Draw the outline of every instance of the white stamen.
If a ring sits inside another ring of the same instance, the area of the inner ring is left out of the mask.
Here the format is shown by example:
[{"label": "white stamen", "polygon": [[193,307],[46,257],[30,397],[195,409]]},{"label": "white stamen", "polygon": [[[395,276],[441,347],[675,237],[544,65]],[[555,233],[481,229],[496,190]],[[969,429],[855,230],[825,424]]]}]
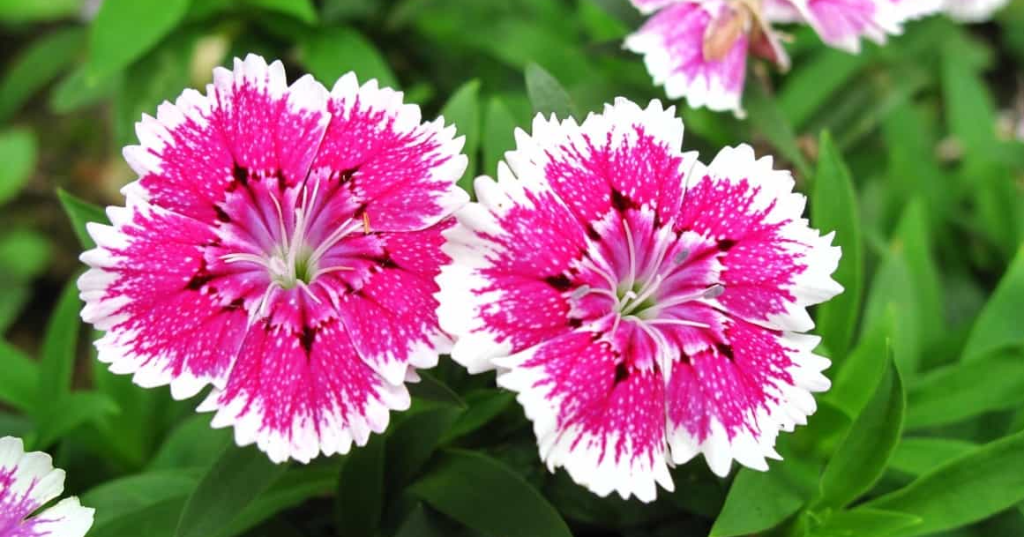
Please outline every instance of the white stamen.
[{"label": "white stamen", "polygon": [[705,299],[714,299],[721,295],[725,290],[724,286],[720,284],[715,284],[697,293],[680,297],[674,298],[663,303],[657,305],[662,308],[668,307],[696,300]]},{"label": "white stamen", "polygon": [[646,322],[653,324],[676,325],[700,328],[709,329],[712,327],[707,324],[694,321],[690,321],[681,319],[672,319],[663,318],[659,319],[653,319]]},{"label": "white stamen", "polygon": [[627,241],[628,252],[629,256],[630,264],[629,278],[627,287],[631,288],[634,286],[636,278],[636,263],[635,246],[628,220],[623,219],[623,224]]}]

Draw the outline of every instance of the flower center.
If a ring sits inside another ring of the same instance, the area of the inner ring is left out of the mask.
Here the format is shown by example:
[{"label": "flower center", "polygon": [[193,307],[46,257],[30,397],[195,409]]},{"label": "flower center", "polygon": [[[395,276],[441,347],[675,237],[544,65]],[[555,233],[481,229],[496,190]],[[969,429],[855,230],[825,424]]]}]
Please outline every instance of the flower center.
[{"label": "flower center", "polygon": [[618,259],[582,256],[578,270],[590,275],[588,279],[594,283],[577,286],[570,295],[578,315],[611,314],[616,318],[615,327],[622,320],[640,321],[643,325],[680,325],[707,329],[707,324],[688,318],[693,311],[685,305],[690,302],[715,300],[726,291],[713,274],[713,254],[700,237],[683,237],[666,228],[649,231],[639,235],[634,233],[635,224],[622,220],[621,235],[609,234],[608,250],[616,252]]},{"label": "flower center", "polygon": [[353,216],[342,220],[340,225],[332,224],[331,229],[325,229],[324,224],[333,220],[331,212],[318,197],[319,181],[311,187],[298,186],[299,191],[270,189],[249,197],[255,202],[251,209],[263,222],[265,233],[260,234],[264,239],[251,242],[252,250],[222,255],[221,259],[227,263],[244,263],[256,266],[267,275],[268,284],[252,313],[254,319],[265,315],[275,290],[289,291],[297,288],[317,304],[322,301],[311,288],[323,274],[355,269],[340,262],[336,246],[349,236],[360,231],[368,232],[368,223]]},{"label": "flower center", "polygon": [[312,249],[304,245],[298,245],[295,252],[286,251],[282,248],[267,259],[267,268],[271,281],[283,289],[287,290],[297,287],[300,283],[308,285],[312,283],[316,274],[316,265],[312,257]]}]

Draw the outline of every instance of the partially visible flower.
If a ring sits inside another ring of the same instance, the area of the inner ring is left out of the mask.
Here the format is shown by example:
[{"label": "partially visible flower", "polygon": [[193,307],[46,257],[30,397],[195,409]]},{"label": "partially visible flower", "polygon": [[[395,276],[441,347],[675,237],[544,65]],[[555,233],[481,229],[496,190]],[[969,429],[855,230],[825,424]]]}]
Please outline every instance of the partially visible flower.
[{"label": "partially visible flower", "polygon": [[455,183],[467,166],[462,139],[440,119],[423,124],[419,107],[403,103],[401,94],[370,81],[360,86],[352,72],[340,78],[330,92],[307,75],[288,86],[283,65],[251,54],[231,70],[217,68],[205,95],[188,89],[174,102],[160,105],[156,119],[145,115],[136,130],[142,145],[125,148],[125,157],[140,179],[124,188],[127,206],[107,209],[113,225],[89,225],[98,247],[83,254],[82,260],[93,268],[79,279],[84,319],[107,333],[96,343],[99,359],[144,387],[168,385],[174,398],[190,398],[212,383],[214,388],[199,410],[215,412],[214,427],[233,426],[238,445],[256,443],[273,461],[299,460],[345,452],[387,428],[390,410],[406,409],[411,402],[404,382],[416,378],[415,368],[432,367],[452,343],[437,324],[434,278],[447,259],[441,251],[441,232],[455,222],[449,215],[469,198]]},{"label": "partially visible flower", "polygon": [[0,537],[83,537],[93,524],[94,509],[83,507],[77,498],[66,498],[49,508],[36,512],[64,491],[65,471],[53,468],[51,456],[39,452],[25,453],[22,439],[4,436],[0,441]]},{"label": "partially visible flower", "polygon": [[812,393],[829,389],[829,380],[821,374],[830,361],[813,354],[819,338],[803,334],[814,326],[805,308],[831,298],[843,289],[831,278],[841,254],[802,217],[806,198],[793,192],[794,181],[788,172],[773,170],[771,158],[756,159],[750,146],[723,149],[708,167],[681,151],[683,124],[655,100],[645,109],[619,98],[601,114],[591,115],[582,123],[536,117],[531,133],[517,132],[517,147],[498,168],[498,181],[482,177],[475,182],[478,200],[457,212],[459,224],[446,232],[445,250],[454,260],[440,275],[440,324],[457,338],[451,357],[473,373],[497,368],[499,385],[515,391],[535,429],[541,457],[550,470],[563,466],[573,479],[598,494],[654,500],[657,485],[673,490],[669,466],[686,463],[701,452],[713,472],[726,476],[733,461],[765,471],[778,433],[803,423],[816,407]]},{"label": "partially visible flower", "polygon": [[666,93],[670,99],[686,98],[690,107],[705,107],[717,111],[733,111],[742,116],[741,98],[744,86],[748,54],[754,53],[788,69],[789,61],[777,36],[764,20],[756,3],[748,0],[631,0],[642,12],[654,14],[637,32],[626,38],[625,48],[644,55],[644,61],[656,84],[665,86]]},{"label": "partially visible flower", "polygon": [[901,21],[916,19],[942,11],[944,0],[889,0],[894,7]]},{"label": "partially visible flower", "polygon": [[1010,0],[944,0],[944,10],[951,17],[962,22],[982,22],[991,19],[995,12],[1006,6]]},{"label": "partially visible flower", "polygon": [[862,39],[868,39],[880,44],[885,43],[888,35],[902,33],[900,23],[907,18],[896,6],[896,2],[916,2],[929,0],[766,0],[766,18],[775,23],[805,23],[811,26],[826,44],[852,53],[859,53]]}]

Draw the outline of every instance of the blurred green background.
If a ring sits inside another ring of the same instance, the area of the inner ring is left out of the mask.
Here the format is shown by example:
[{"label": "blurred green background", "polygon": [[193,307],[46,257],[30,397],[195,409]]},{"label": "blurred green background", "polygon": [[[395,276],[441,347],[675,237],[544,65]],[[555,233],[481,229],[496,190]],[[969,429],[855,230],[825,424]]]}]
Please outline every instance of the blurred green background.
[{"label": "blurred green background", "polygon": [[747,142],[795,173],[799,189],[809,195],[812,225],[836,232],[845,253],[837,278],[848,291],[815,313],[834,385],[807,426],[779,439],[785,460],[766,474],[743,470],[718,480],[698,460],[675,470],[676,493],[661,492],[653,505],[598,498],[540,465],[529,424],[510,394],[494,389],[493,376],[468,377],[447,360],[415,390],[413,410],[395,417],[387,435],[350,454],[303,466],[273,467],[255,449],[234,449],[229,431],[213,431],[191,402],[172,402],[165,389],[143,390],[105,371],[90,352],[93,335],[80,325],[74,278],[82,269],[76,257],[88,244],[83,223],[105,218],[97,206],[122,203],[118,188],[135,178],[120,156],[120,148],[135,141],[133,123],[187,87],[205,87],[213,69],[249,52],[284,60],[292,80],[307,71],[328,86],[347,70],[400,89],[430,117],[442,114],[466,136],[471,176],[493,173],[517,126],[527,129],[535,111],[588,114],[620,95],[641,102],[664,96],[651,83],[640,58],[621,49],[622,40],[643,18],[624,0],[0,0],[0,435],[20,435],[69,471],[69,489],[99,511],[91,536],[307,536],[556,535],[695,536],[786,535],[823,537],[1024,536],[1024,144],[1015,134],[1024,118],[1024,1],[1016,0],[990,23],[963,27],[939,15],[907,25],[905,34],[855,56],[825,48],[810,30],[793,28],[793,69],[786,75],[752,63],[745,97],[748,119],[677,106],[688,131],[683,145],[710,159],[721,146]]}]

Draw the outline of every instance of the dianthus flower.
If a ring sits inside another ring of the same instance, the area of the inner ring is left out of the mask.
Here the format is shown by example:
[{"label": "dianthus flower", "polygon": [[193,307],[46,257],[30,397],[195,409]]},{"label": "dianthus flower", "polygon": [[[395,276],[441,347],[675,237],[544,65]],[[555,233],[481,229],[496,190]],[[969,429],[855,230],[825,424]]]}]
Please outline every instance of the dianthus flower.
[{"label": "dianthus flower", "polygon": [[622,98],[581,123],[536,117],[530,134],[516,132],[517,147],[499,167],[497,181],[482,177],[475,182],[479,202],[461,208],[444,249],[454,260],[440,272],[440,325],[457,338],[451,356],[473,374],[496,368],[498,385],[516,391],[538,439],[540,455],[551,470],[563,466],[574,480],[597,493],[654,500],[657,484],[672,490],[669,466],[684,463],[701,453],[715,474],[727,475],[732,461],[760,470],[767,469],[766,458],[779,458],[773,447],[779,430],[791,430],[817,408],[812,393],[826,390],[831,383],[822,373],[830,361],[812,353],[819,338],[801,333],[814,327],[804,307],[827,300],[842,290],[831,278],[841,252],[801,218],[806,198],[792,192],[794,182],[788,172],[773,170],[771,158],[756,159],[750,146],[723,149],[708,167],[681,151],[683,124],[654,100],[645,110]]},{"label": "dianthus flower", "polygon": [[354,74],[344,75],[329,92],[307,74],[288,87],[283,66],[252,55],[234,62],[234,70],[218,68],[205,95],[188,89],[173,103],[161,104],[156,118],[145,116],[136,128],[141,145],[125,148],[124,156],[140,178],[123,189],[127,206],[107,209],[112,226],[93,224],[88,228],[98,246],[81,257],[92,268],[79,279],[84,319],[107,333],[96,343],[100,360],[144,387],[168,385],[174,398],[188,398],[210,384],[215,387],[198,409],[215,412],[214,427],[233,426],[238,445],[256,443],[274,462],[341,453],[387,427],[390,409],[405,409],[410,402],[405,382],[416,378],[415,369],[433,366],[452,343],[437,325],[434,277],[447,259],[441,251],[442,231],[454,223],[451,213],[469,199],[455,184],[467,165],[460,138],[440,120],[422,124],[419,107],[402,103],[402,95],[371,80],[360,87]]},{"label": "dianthus flower", "polygon": [[[775,23],[804,23],[810,25],[824,42],[833,47],[852,53],[859,53],[861,49],[861,40],[866,38],[883,45],[889,35],[902,33],[901,23],[914,14],[910,9],[916,9],[920,2],[928,3],[928,0],[765,0],[766,18]],[[906,4],[916,4],[913,8]]]},{"label": "dianthus flower", "polygon": [[92,525],[94,510],[81,506],[77,498],[66,498],[51,507],[31,516],[64,491],[65,471],[53,468],[51,456],[39,452],[25,453],[22,440],[14,437],[2,437],[0,441],[0,537],[83,537]]},{"label": "dianthus flower", "polygon": [[654,13],[636,33],[626,37],[625,48],[644,55],[644,61],[656,85],[664,85],[669,99],[686,98],[690,108],[706,107],[716,111],[732,111],[742,116],[741,98],[744,86],[748,54],[752,53],[778,64],[783,70],[788,69],[789,60],[777,36],[763,17],[758,0],[631,0],[645,14]]}]

